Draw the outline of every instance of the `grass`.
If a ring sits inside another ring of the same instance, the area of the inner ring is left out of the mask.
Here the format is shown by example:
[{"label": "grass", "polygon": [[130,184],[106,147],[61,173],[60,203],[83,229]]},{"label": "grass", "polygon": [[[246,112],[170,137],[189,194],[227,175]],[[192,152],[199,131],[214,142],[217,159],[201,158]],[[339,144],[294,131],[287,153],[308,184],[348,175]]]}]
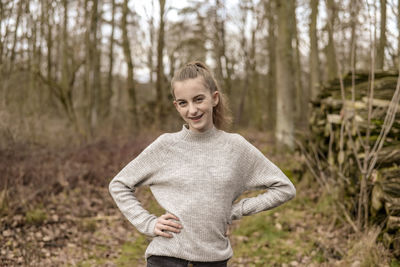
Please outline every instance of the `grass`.
[{"label": "grass", "polygon": [[288,264],[292,262],[299,262],[299,257],[306,256],[312,259],[312,261],[318,263],[324,260],[322,255],[315,246],[314,241],[308,237],[313,234],[311,230],[296,225],[298,221],[304,221],[308,210],[304,208],[308,201],[303,198],[296,198],[282,206],[275,209],[250,216],[246,216],[241,219],[240,226],[232,233],[236,238],[245,240],[245,242],[238,242],[234,248],[234,258],[245,258],[251,262],[255,266],[271,266],[284,264]]},{"label": "grass", "polygon": [[38,207],[31,210],[28,210],[25,215],[25,220],[27,224],[34,225],[38,226],[43,224],[43,222],[47,219],[47,215],[41,205],[38,206]]},{"label": "grass", "polygon": [[115,262],[117,266],[123,267],[128,266],[133,266],[137,263],[139,262],[143,262],[144,258],[144,254],[147,246],[149,242],[148,241],[146,237],[142,235],[139,235],[135,241],[125,242],[122,247],[122,251],[119,257],[120,258],[117,258]]},{"label": "grass", "polygon": [[94,233],[97,229],[97,225],[95,220],[89,218],[85,218],[79,222],[79,226],[81,231],[85,232],[89,232]]},{"label": "grass", "polygon": [[392,259],[390,265],[390,267],[400,267],[400,261],[395,259]]}]

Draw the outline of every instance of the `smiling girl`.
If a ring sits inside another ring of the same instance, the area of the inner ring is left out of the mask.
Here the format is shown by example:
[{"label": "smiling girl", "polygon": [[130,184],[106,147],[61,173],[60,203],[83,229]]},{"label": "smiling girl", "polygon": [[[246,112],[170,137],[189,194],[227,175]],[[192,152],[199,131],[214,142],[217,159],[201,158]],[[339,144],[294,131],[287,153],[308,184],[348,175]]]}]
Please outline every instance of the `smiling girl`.
[{"label": "smiling girl", "polygon": [[[254,146],[239,134],[225,132],[222,128],[231,122],[222,93],[209,69],[201,62],[190,62],[174,74],[171,84],[173,103],[182,118],[186,122],[178,132],[162,134],[113,178],[109,186],[110,193],[120,210],[133,225],[142,233],[153,238],[146,250],[145,255],[147,266],[186,266],[191,263],[195,266],[226,266],[233,253],[229,238],[226,234],[228,225],[244,216],[255,214],[276,207],[293,198],[296,193],[295,187],[284,173]],[[159,217],[146,211],[133,194],[136,188],[144,185],[149,186],[156,200],[166,213]],[[254,197],[242,199],[234,204],[234,202],[245,190],[265,189],[265,192]]]}]

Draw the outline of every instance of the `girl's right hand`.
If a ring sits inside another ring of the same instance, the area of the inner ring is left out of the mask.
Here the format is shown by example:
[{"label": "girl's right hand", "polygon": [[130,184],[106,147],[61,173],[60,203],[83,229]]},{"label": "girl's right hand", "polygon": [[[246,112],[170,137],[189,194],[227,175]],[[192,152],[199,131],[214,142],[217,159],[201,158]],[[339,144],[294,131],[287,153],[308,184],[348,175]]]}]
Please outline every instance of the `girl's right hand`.
[{"label": "girl's right hand", "polygon": [[154,234],[170,238],[174,237],[173,236],[172,234],[169,234],[165,231],[170,231],[174,232],[179,233],[181,228],[183,228],[182,225],[181,225],[170,220],[168,219],[174,219],[178,221],[180,220],[175,216],[167,212],[166,214],[160,216],[157,220],[156,224],[154,228]]}]

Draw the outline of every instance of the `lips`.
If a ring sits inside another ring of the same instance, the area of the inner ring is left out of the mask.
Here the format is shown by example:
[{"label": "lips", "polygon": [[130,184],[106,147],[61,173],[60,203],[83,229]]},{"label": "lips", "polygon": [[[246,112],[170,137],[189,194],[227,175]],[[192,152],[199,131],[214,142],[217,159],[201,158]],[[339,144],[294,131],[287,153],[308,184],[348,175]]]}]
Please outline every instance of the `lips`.
[{"label": "lips", "polygon": [[196,117],[188,117],[193,120],[197,120],[201,118],[203,115],[202,113],[201,115],[200,115]]}]

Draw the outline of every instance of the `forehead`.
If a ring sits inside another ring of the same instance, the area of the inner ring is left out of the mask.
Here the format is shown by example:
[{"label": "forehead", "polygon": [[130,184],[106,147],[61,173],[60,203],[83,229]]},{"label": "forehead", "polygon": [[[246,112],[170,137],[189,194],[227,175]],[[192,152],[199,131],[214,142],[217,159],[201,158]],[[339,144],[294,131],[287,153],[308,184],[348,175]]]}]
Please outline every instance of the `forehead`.
[{"label": "forehead", "polygon": [[209,89],[207,89],[204,85],[204,81],[202,77],[198,77],[194,79],[189,79],[182,81],[178,81],[174,83],[174,92],[176,99],[190,99],[200,94],[209,94]]}]

